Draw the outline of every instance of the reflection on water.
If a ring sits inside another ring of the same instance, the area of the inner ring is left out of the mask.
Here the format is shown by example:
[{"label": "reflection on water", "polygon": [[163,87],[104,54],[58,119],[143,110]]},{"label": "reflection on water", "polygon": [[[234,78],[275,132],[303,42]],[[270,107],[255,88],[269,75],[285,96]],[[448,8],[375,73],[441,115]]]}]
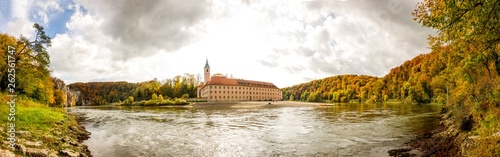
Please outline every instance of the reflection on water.
[{"label": "reflection on water", "polygon": [[101,157],[164,156],[387,156],[388,150],[399,146],[408,141],[416,135],[428,131],[438,123],[437,107],[428,105],[357,104],[343,104],[339,106],[321,107],[291,107],[269,108],[239,109],[230,108],[204,109],[188,109],[152,107],[148,108],[138,107],[115,107],[73,108],[72,111],[86,118],[84,125],[92,134],[90,139],[85,141],[94,156]]}]

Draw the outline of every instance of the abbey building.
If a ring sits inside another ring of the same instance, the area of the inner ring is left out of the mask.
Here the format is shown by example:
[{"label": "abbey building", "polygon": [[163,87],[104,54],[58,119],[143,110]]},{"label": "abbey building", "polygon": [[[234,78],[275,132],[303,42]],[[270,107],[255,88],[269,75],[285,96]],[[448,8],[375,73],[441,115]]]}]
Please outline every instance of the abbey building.
[{"label": "abbey building", "polygon": [[207,99],[209,101],[262,101],[281,100],[282,96],[281,90],[272,83],[267,82],[255,81],[240,79],[227,78],[227,76],[216,74],[210,77],[210,68],[207,58],[204,70],[204,81],[198,87],[197,94],[198,92],[198,97]]}]

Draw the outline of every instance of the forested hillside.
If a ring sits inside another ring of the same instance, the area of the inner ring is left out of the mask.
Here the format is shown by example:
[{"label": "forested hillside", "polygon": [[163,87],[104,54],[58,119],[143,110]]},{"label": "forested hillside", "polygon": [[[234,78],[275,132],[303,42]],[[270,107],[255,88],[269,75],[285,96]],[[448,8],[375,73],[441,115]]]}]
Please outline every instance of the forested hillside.
[{"label": "forested hillside", "polygon": [[297,100],[317,102],[364,102],[368,101],[373,102],[382,102],[391,99],[402,100],[410,102],[425,103],[433,102],[440,103],[445,103],[446,92],[445,77],[440,75],[446,66],[443,56],[444,48],[427,54],[422,54],[404,63],[400,66],[392,69],[385,77],[379,78],[370,76],[344,75],[330,77],[305,83],[282,89],[284,93],[284,99],[291,100]]},{"label": "forested hillside", "polygon": [[358,102],[365,101],[372,98],[377,99],[376,97],[381,95],[377,93],[382,90],[374,90],[382,87],[383,83],[379,81],[380,79],[375,77],[369,76],[345,75],[339,75],[341,76],[336,76],[313,81],[285,88],[282,89],[283,93],[283,99],[290,100],[297,100],[315,102],[324,101],[326,100],[336,102],[345,102],[354,101]]},{"label": "forested hillside", "polygon": [[394,68],[383,78],[386,83],[385,90],[389,92],[389,97],[394,99],[412,101],[420,103],[425,103],[434,102],[443,104],[446,100],[446,78],[440,75],[446,67],[445,60],[443,56],[445,48],[436,50],[428,54],[422,54],[402,64],[401,66]]},{"label": "forested hillside", "polygon": [[[443,104],[449,111],[446,115],[468,136],[463,136],[459,141],[472,134],[478,136],[470,140],[475,143],[468,147],[471,151],[461,152],[461,155],[486,156],[500,156],[500,57],[500,19],[500,1],[496,0],[490,1],[483,0],[469,1],[426,0],[419,3],[413,13],[415,20],[423,25],[437,30],[437,35],[429,37],[429,44],[432,48],[432,52],[418,56],[393,69],[384,78],[371,78],[366,81],[356,84],[351,82],[360,82],[360,76],[344,75],[317,80],[283,89],[285,98],[292,100],[319,101],[348,102],[352,100],[361,100],[385,101],[391,99],[421,103],[428,103],[433,102]],[[368,91],[366,97],[363,91]],[[335,83],[330,83],[337,78]]]},{"label": "forested hillside", "polygon": [[177,76],[171,79],[167,79],[162,82],[155,80],[137,83],[119,82],[99,82],[79,83],[75,83],[68,85],[71,91],[77,94],[76,105],[101,105],[125,101],[131,95],[135,101],[150,100],[153,94],[160,95],[166,99],[180,98],[184,95],[188,97],[196,97],[198,81],[193,74],[186,74],[183,76]]}]

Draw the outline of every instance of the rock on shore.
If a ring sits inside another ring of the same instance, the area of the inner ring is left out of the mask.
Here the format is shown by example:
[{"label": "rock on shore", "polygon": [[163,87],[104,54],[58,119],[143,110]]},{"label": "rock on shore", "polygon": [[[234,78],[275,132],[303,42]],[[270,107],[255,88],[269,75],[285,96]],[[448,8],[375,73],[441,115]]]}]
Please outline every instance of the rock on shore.
[{"label": "rock on shore", "polygon": [[467,139],[470,139],[470,133],[462,129],[457,125],[452,123],[452,122],[449,118],[450,114],[443,114],[440,124],[436,129],[429,133],[417,136],[415,140],[408,142],[406,147],[392,150],[388,152],[390,156],[402,157],[425,156],[452,156],[456,157],[465,156],[468,148]]},{"label": "rock on shore", "polygon": [[[67,124],[57,123],[50,132],[45,132],[41,135],[35,135],[30,131],[20,131],[16,132],[17,142],[15,146],[15,151],[7,147],[8,143],[6,141],[2,143],[2,147],[0,147],[0,157],[22,157],[22,156],[39,157],[92,157],[87,146],[83,144],[83,141],[90,138],[90,134],[84,127],[79,125],[76,120],[76,117],[72,115],[68,115]],[[5,131],[1,126],[0,131]]]}]

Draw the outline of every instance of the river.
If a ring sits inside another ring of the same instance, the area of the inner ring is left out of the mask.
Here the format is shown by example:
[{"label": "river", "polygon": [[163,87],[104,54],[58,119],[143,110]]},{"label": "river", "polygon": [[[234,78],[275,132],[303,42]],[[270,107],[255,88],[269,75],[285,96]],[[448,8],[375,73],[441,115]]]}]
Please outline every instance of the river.
[{"label": "river", "polygon": [[91,134],[91,138],[84,142],[89,148],[95,157],[180,156],[314,156],[388,156],[387,151],[401,146],[418,135],[429,131],[438,124],[438,106],[429,105],[391,104],[342,104],[337,106],[323,107],[310,106],[306,107],[237,108],[226,107],[218,108],[179,108],[157,107],[74,107],[69,110],[85,118],[82,123]]}]

